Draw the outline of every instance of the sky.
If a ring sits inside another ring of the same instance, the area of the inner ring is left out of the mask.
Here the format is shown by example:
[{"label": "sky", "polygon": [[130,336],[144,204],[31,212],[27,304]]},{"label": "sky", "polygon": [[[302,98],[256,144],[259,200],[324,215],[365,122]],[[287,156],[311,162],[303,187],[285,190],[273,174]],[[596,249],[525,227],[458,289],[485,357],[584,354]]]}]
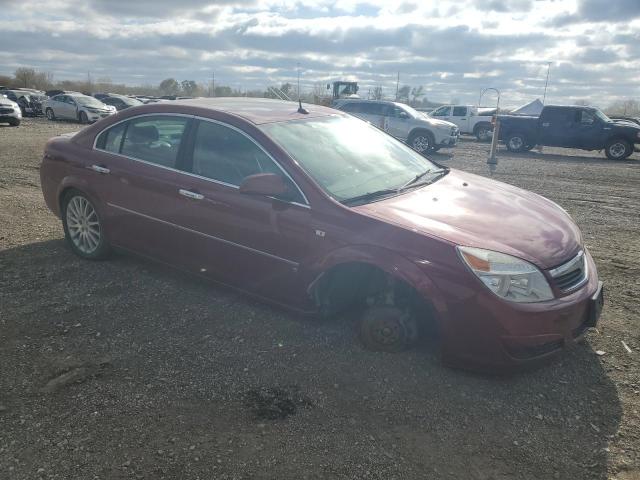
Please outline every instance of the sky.
[{"label": "sky", "polygon": [[[547,102],[566,103],[584,99],[599,105],[640,96],[640,0],[440,0],[436,1],[334,0],[239,0],[0,0],[0,74],[12,74],[17,67],[26,66],[53,73],[56,80],[109,77],[114,82],[133,85],[156,84],[169,77],[207,83],[215,71],[216,83],[244,89],[258,89],[296,79],[298,63],[303,91],[339,79],[358,80],[363,95],[379,84],[387,96],[394,96],[398,71],[401,85],[423,86],[429,100],[477,104],[481,89],[492,87],[501,91],[501,104],[515,106],[543,96],[548,62],[551,62]],[[483,105],[496,102],[491,91],[484,96]]]}]

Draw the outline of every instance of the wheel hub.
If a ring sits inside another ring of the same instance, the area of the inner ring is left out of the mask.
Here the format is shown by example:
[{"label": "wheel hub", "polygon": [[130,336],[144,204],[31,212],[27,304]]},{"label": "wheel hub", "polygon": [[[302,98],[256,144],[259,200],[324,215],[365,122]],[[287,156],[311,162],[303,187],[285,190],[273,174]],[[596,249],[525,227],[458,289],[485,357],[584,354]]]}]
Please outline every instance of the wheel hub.
[{"label": "wheel hub", "polygon": [[67,205],[66,216],[67,226],[71,240],[76,248],[86,254],[91,254],[98,248],[101,238],[101,231],[98,216],[92,204],[85,198],[81,196],[74,196]]}]

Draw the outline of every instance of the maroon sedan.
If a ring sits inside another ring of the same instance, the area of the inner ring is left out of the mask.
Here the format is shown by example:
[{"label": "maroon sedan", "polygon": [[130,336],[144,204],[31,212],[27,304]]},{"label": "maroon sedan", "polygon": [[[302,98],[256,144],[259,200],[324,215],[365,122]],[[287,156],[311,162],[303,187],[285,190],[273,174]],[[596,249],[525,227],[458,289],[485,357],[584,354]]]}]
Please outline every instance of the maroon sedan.
[{"label": "maroon sedan", "polygon": [[291,102],[241,98],[235,99],[197,99],[133,107],[72,135],[54,138],[47,143],[41,170],[42,187],[47,206],[61,218],[68,243],[75,254],[88,259],[104,259],[113,247],[128,250],[225,283],[264,299],[304,312],[334,314],[348,309],[360,315],[359,336],[369,348],[397,351],[411,344],[422,330],[437,334],[443,358],[448,364],[481,369],[512,367],[543,359],[579,340],[587,328],[595,325],[602,307],[602,284],[576,224],[560,206],[538,195],[499,182],[437,165],[368,123],[331,109],[313,105],[302,108]]}]

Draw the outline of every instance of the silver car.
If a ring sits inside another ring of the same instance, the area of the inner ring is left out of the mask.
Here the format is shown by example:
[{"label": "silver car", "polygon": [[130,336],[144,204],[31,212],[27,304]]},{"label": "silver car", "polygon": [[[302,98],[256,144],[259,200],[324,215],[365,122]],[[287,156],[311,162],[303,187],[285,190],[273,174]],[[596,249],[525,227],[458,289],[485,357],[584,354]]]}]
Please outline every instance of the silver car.
[{"label": "silver car", "polygon": [[454,147],[457,143],[459,136],[459,128],[454,124],[450,122],[434,119],[427,116],[407,105],[395,102],[385,101],[354,99],[339,99],[333,104],[334,108],[350,113],[372,123],[397,138],[403,141],[420,153],[434,152],[444,147]]},{"label": "silver car", "polygon": [[49,120],[62,119],[76,120],[83,124],[92,123],[100,119],[116,113],[116,108],[112,106],[107,105],[93,97],[81,94],[61,94],[53,97],[46,101],[43,106],[45,114]]},{"label": "silver car", "polygon": [[22,113],[20,108],[18,104],[7,97],[7,96],[0,93],[0,123],[6,122],[13,126],[19,126],[21,122],[22,117]]}]

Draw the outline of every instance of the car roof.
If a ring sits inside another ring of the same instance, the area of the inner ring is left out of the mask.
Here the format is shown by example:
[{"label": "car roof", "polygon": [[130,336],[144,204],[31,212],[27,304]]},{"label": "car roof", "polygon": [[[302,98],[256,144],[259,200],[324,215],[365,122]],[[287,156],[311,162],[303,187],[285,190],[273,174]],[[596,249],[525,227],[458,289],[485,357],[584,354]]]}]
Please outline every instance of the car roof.
[{"label": "car roof", "polygon": [[261,98],[241,97],[217,97],[215,98],[204,98],[184,99],[172,101],[169,105],[179,105],[195,107],[219,111],[242,117],[246,120],[255,124],[260,124],[340,114],[334,109],[313,104],[303,104],[304,109],[308,110],[308,114],[298,113],[298,102]]}]

